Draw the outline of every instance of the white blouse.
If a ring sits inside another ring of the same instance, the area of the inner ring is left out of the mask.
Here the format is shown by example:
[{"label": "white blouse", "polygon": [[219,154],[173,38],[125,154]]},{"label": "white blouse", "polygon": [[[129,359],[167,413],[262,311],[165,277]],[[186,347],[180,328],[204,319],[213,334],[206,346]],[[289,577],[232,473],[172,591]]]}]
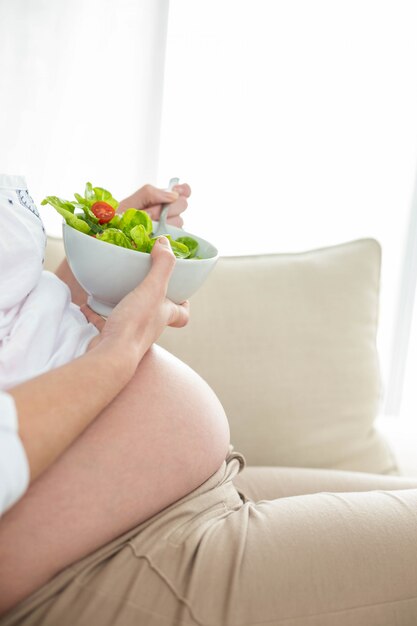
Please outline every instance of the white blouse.
[{"label": "white blouse", "polygon": [[28,193],[23,177],[0,175],[0,390],[6,389],[70,361],[84,353],[90,341],[99,331],[88,322],[77,306],[71,302],[71,295],[68,286],[53,273],[43,270],[43,265],[46,237],[42,222],[36,207]]},{"label": "white blouse", "polygon": [[[28,192],[25,180],[19,176],[0,175],[0,390],[5,390],[66,363],[83,354],[92,338],[98,334],[97,329],[89,323],[76,305],[71,302],[70,289],[55,274],[43,270],[43,264],[46,241],[45,231],[37,209]],[[20,490],[24,482],[22,477],[27,475],[27,464],[17,467],[22,460],[22,446],[18,437],[16,416],[11,407],[10,396],[3,394],[1,408],[5,415],[5,425],[0,431],[0,490],[12,474],[16,472],[16,480]],[[14,496],[5,499],[1,490],[0,512],[4,502],[10,502]],[[6,443],[10,451],[6,455],[4,451]],[[3,418],[0,413],[0,426]]]},{"label": "white blouse", "polygon": [[18,435],[18,422],[14,400],[9,394],[0,391],[0,515],[4,512],[21,497],[26,490],[29,483],[29,467],[25,451],[21,441]]}]

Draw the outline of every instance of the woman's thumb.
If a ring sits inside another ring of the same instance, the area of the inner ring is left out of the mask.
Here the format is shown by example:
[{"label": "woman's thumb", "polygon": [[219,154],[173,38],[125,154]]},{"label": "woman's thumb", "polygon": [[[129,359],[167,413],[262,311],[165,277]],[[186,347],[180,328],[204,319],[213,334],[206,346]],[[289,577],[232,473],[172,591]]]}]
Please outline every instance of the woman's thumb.
[{"label": "woman's thumb", "polygon": [[154,244],[151,254],[152,262],[152,266],[147,278],[155,284],[164,289],[165,294],[167,289],[170,277],[175,265],[175,257],[172,251],[169,241],[165,236],[160,236]]}]

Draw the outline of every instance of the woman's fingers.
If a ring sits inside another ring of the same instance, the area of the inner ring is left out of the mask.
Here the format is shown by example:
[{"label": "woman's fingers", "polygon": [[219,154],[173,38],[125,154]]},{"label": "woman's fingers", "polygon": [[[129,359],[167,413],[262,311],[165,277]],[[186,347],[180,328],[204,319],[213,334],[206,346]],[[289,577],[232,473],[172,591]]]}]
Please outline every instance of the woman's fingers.
[{"label": "woman's fingers", "polygon": [[189,302],[187,301],[179,305],[176,304],[171,301],[168,301],[171,307],[172,312],[167,326],[178,328],[184,327],[188,323],[189,319],[190,311]]},{"label": "woman's fingers", "polygon": [[[186,210],[188,206],[188,202],[185,196],[180,196],[178,199],[171,203],[169,207],[168,218],[168,222],[172,224],[172,219],[178,216]],[[146,211],[154,221],[158,221],[162,207],[161,203],[157,205],[152,206],[145,208]]]},{"label": "woman's fingers", "polygon": [[175,216],[177,217],[169,218],[168,221],[169,224],[178,228],[182,228],[184,223],[184,220],[179,216]]},{"label": "woman's fingers", "polygon": [[156,222],[159,218],[161,209],[163,204],[170,204],[168,216],[168,223],[177,226],[177,220],[174,219],[187,209],[188,205],[187,199],[191,193],[191,189],[188,184],[185,183],[175,186],[172,192],[159,189],[151,185],[146,185],[124,200],[119,204],[118,211],[120,214],[129,208],[135,208],[147,211],[151,218]]},{"label": "woman's fingers", "polygon": [[136,207],[139,208],[145,208],[157,204],[171,203],[179,198],[179,193],[176,191],[168,191],[161,189],[155,187],[149,184],[147,184],[139,190],[136,194],[140,194],[139,200],[142,204],[142,207]]},{"label": "woman's fingers", "polygon": [[187,198],[190,197],[191,193],[191,189],[189,185],[185,183],[181,184],[180,184],[173,187],[173,191],[176,191],[179,195]]},{"label": "woman's fingers", "polygon": [[179,198],[178,192],[174,191],[168,191],[157,188],[152,185],[147,184],[135,192],[130,196],[120,202],[118,209],[118,212],[124,212],[127,208],[146,209],[155,205],[159,205],[173,202]]},{"label": "woman's fingers", "polygon": [[99,315],[92,310],[87,304],[83,304],[80,308],[81,312],[83,313],[87,320],[95,326],[101,331],[105,324],[105,320]]}]

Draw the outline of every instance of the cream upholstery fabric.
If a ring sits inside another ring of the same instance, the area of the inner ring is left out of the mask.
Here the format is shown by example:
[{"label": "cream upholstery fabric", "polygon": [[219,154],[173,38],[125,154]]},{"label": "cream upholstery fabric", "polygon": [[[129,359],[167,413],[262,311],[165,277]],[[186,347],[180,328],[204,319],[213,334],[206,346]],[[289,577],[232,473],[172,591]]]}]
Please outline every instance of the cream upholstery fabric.
[{"label": "cream upholstery fabric", "polygon": [[57,268],[60,263],[65,257],[64,247],[62,239],[49,237],[47,243],[45,254],[45,261],[44,265],[45,269],[54,272]]},{"label": "cream upholstery fabric", "polygon": [[[159,343],[194,368],[213,388],[225,407],[230,423],[232,444],[245,455],[249,465],[270,465],[337,468],[382,473],[395,472],[395,463],[386,442],[372,425],[379,409],[380,384],[376,341],[381,250],[377,241],[367,239],[304,253],[222,258],[207,282],[191,300],[191,321],[185,329],[167,329]],[[60,240],[50,240],[46,260],[48,269],[54,269],[64,254]]]},{"label": "cream upholstery fabric", "polygon": [[229,419],[232,444],[244,454],[249,465],[275,465],[337,468],[380,473],[395,471],[395,464],[387,444],[373,426],[380,402],[380,381],[376,341],[381,250],[377,241],[368,239],[304,253],[222,258],[206,284],[191,300],[191,322],[184,330],[166,329],[160,344],[186,362],[205,378],[222,401]]}]

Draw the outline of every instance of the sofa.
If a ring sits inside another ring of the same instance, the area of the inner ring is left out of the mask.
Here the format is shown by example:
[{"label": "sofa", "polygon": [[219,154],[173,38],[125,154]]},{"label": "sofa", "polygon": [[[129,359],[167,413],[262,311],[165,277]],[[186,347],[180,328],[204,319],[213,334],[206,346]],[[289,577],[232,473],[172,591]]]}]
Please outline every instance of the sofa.
[{"label": "sofa", "polygon": [[[401,462],[400,438],[393,435],[395,429],[381,419],[381,382],[376,341],[378,322],[381,249],[376,240],[361,239],[302,253],[222,257],[204,285],[191,299],[191,320],[185,329],[166,329],[158,343],[194,368],[210,385],[222,402],[229,419],[232,443],[246,458],[248,465],[269,465],[341,469],[384,474],[397,474],[409,470]],[[44,266],[53,272],[64,256],[62,240],[49,238]]]}]

